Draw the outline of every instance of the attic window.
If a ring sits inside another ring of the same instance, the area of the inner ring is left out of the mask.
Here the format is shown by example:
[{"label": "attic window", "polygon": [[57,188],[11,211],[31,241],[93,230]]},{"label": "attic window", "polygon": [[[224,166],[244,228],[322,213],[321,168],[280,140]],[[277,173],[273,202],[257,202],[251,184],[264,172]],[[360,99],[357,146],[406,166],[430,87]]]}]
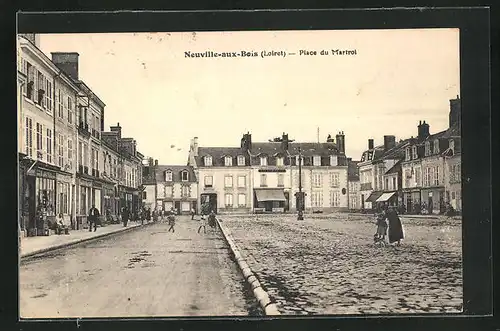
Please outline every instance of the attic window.
[{"label": "attic window", "polygon": [[321,166],[321,156],[313,156],[313,165],[316,166]]},{"label": "attic window", "polygon": [[417,151],[417,147],[415,146],[413,146],[412,149],[412,159],[417,159],[418,157]]},{"label": "attic window", "polygon": [[263,166],[267,166],[267,157],[265,156],[261,156],[260,159],[260,165]]},{"label": "attic window", "polygon": [[283,157],[279,156],[277,157],[276,158],[276,166],[283,166],[284,164],[284,162]]},{"label": "attic window", "polygon": [[204,165],[207,166],[212,166],[212,157],[210,156],[205,156],[204,159]]},{"label": "attic window", "polygon": [[[338,164],[338,160],[336,155],[331,155],[330,158],[330,165],[333,166],[337,166]],[[363,157],[364,159],[364,156]]]},{"label": "attic window", "polygon": [[171,170],[167,170],[166,172],[165,170],[165,181],[167,182],[171,182],[173,180],[172,177],[172,172]]},{"label": "attic window", "polygon": [[439,140],[435,140],[434,143],[434,154],[438,154],[439,152]]},{"label": "attic window", "polygon": [[232,161],[233,161],[231,156],[225,156],[225,166],[232,166]]},{"label": "attic window", "polygon": [[428,140],[425,144],[425,156],[429,156],[431,154],[430,143]]},{"label": "attic window", "polygon": [[454,153],[455,149],[455,143],[453,139],[450,139],[449,143],[449,147],[452,152]]},{"label": "attic window", "polygon": [[189,179],[189,175],[188,171],[182,171],[181,174],[181,180],[184,181],[188,181]]},{"label": "attic window", "polygon": [[406,156],[405,160],[407,161],[411,160],[411,156],[410,149],[409,147],[407,148],[406,149]]},{"label": "attic window", "polygon": [[237,160],[238,162],[238,166],[245,166],[245,157],[243,155],[239,155]]}]

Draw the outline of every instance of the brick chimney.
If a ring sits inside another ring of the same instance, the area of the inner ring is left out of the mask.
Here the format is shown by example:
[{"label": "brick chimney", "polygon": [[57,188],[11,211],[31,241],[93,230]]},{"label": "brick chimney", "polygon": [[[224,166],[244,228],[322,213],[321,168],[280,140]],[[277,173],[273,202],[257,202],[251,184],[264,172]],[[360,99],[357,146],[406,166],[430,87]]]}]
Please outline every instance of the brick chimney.
[{"label": "brick chimney", "polygon": [[244,134],[241,140],[241,148],[246,151],[251,150],[252,146],[251,138],[251,134],[248,132],[245,134]]},{"label": "brick chimney", "polygon": [[418,129],[418,139],[421,140],[425,139],[426,138],[430,135],[429,126],[424,119],[423,123],[422,121],[419,122]]},{"label": "brick chimney", "polygon": [[75,52],[52,52],[52,61],[58,68],[64,72],[74,80],[79,80],[78,69],[78,64],[79,54]]},{"label": "brick chimney", "polygon": [[199,148],[198,141],[198,137],[194,137],[192,140],[192,146],[193,156],[198,156]]},{"label": "brick chimney", "polygon": [[457,95],[456,99],[451,99],[450,102],[449,124],[449,128],[456,124],[460,126],[461,118],[461,101],[458,95]]},{"label": "brick chimney", "polygon": [[283,132],[282,137],[281,146],[282,150],[287,151],[289,147],[289,141],[288,134],[285,134],[285,132]]},{"label": "brick chimney", "polygon": [[343,130],[336,135],[336,140],[338,149],[340,154],[345,154],[345,136]]},{"label": "brick chimney", "polygon": [[116,126],[111,126],[110,129],[111,132],[117,132],[117,135],[118,139],[121,139],[121,127],[119,123],[119,121]]},{"label": "brick chimney", "polygon": [[384,151],[387,151],[396,146],[396,137],[393,135],[385,135],[384,138]]},{"label": "brick chimney", "polygon": [[158,165],[158,161],[156,158],[154,161],[154,166],[157,167]]},{"label": "brick chimney", "polygon": [[374,149],[374,140],[372,139],[368,139],[368,148],[369,150]]}]

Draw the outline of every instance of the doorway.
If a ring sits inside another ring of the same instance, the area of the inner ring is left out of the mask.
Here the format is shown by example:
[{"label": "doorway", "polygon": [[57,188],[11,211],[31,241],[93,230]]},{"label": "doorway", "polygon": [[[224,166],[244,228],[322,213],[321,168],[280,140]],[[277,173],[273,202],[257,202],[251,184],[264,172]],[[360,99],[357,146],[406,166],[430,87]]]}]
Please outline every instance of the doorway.
[{"label": "doorway", "polygon": [[179,201],[175,201],[174,204],[175,207],[174,207],[178,215],[181,213],[181,202]]}]

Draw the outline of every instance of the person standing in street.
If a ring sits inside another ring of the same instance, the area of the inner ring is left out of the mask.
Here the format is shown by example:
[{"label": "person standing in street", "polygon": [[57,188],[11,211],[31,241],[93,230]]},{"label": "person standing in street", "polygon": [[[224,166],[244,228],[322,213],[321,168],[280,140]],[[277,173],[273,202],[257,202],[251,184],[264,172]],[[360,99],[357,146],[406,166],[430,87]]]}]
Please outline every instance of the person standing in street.
[{"label": "person standing in street", "polygon": [[389,224],[388,238],[390,244],[395,244],[399,246],[401,244],[401,240],[404,239],[404,233],[402,224],[401,220],[396,211],[392,206],[386,209],[385,213]]},{"label": "person standing in street", "polygon": [[90,209],[88,218],[89,226],[89,232],[93,231],[92,230],[92,225],[94,225],[94,232],[96,231],[98,218],[100,215],[99,210],[94,206],[96,205],[92,205],[91,209]]},{"label": "person standing in street", "polygon": [[194,220],[195,212],[194,208],[191,208],[191,212],[190,210],[191,214],[191,220]]},{"label": "person standing in street", "polygon": [[197,233],[201,233],[200,232],[203,227],[203,233],[207,234],[206,233],[206,231],[207,217],[205,215],[201,215],[200,221],[200,225],[198,229]]},{"label": "person standing in street", "polygon": [[124,227],[127,227],[129,215],[129,212],[126,206],[124,208],[123,206],[122,213],[122,219]]},{"label": "person standing in street", "polygon": [[175,213],[172,209],[167,217],[169,228],[167,232],[170,232],[172,230],[175,234]]}]

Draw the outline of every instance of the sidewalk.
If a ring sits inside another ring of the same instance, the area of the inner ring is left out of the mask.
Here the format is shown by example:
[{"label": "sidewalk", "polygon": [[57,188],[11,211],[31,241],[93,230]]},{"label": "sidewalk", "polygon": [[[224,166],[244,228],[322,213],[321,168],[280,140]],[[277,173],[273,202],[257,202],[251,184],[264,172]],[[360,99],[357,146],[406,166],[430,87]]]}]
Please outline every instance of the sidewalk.
[{"label": "sidewalk", "polygon": [[30,237],[26,237],[21,239],[20,257],[23,258],[45,252],[53,250],[93,239],[128,230],[141,226],[141,223],[129,222],[128,226],[124,228],[123,224],[111,224],[104,227],[98,227],[96,231],[89,232],[88,229],[76,230],[72,230],[69,235],[57,235]]}]

